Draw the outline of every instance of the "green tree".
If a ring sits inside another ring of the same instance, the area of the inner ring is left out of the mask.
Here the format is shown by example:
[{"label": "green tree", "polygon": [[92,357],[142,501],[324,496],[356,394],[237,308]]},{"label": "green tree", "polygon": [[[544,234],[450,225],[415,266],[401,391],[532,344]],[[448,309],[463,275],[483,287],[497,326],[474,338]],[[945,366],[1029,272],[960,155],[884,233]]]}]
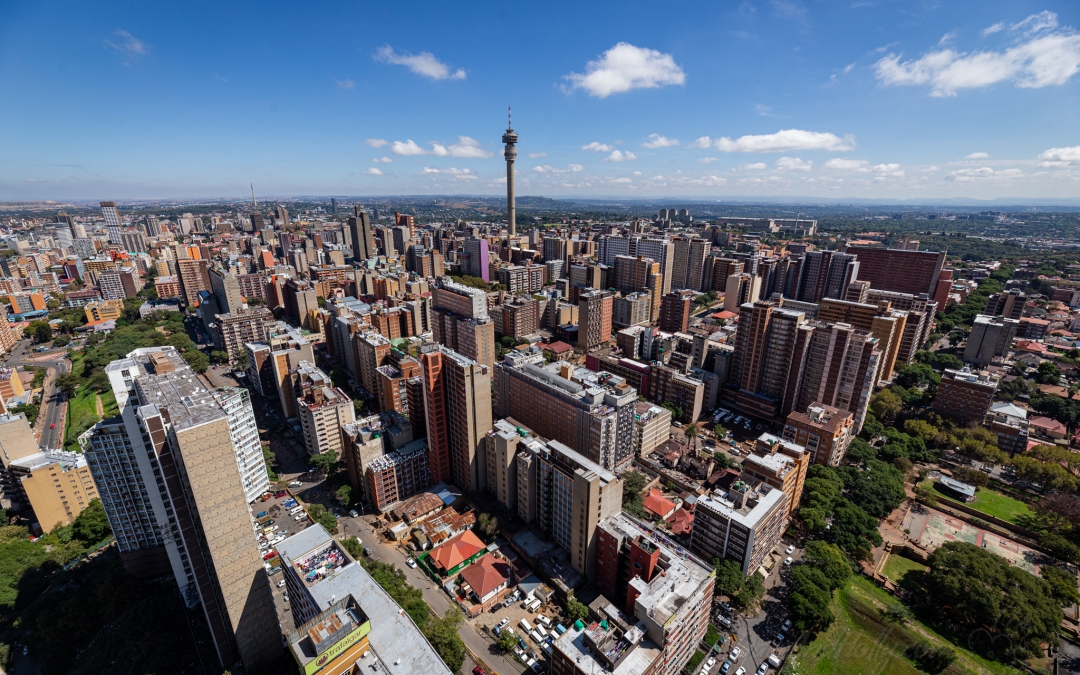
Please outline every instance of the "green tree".
[{"label": "green tree", "polygon": [[196,350],[190,350],[183,353],[183,357],[192,370],[198,373],[203,373],[209,368],[209,358],[203,352]]},{"label": "green tree", "polygon": [[505,653],[512,652],[517,645],[517,639],[514,634],[504,630],[500,635],[496,643],[500,650]]},{"label": "green tree", "polygon": [[277,473],[278,461],[274,454],[267,445],[263,445],[262,450],[265,464],[268,472],[268,476],[271,481],[276,481],[280,479],[280,475]]},{"label": "green tree", "polygon": [[580,602],[572,595],[570,595],[567,602],[566,611],[568,617],[571,621],[584,620],[589,616],[589,610],[588,606]]},{"label": "green tree", "polygon": [[954,634],[968,635],[971,648],[991,658],[1008,661],[1042,654],[1041,643],[1055,641],[1063,613],[1050,583],[1010,564],[1001,557],[966,542],[947,542],[930,554],[926,572],[908,572],[903,582],[912,600],[927,620]]},{"label": "green tree", "polygon": [[358,560],[363,557],[363,546],[361,542],[357,537],[353,536],[354,537],[347,537],[340,540],[342,545],[345,549],[354,559]]},{"label": "green tree", "polygon": [[104,509],[100,499],[94,498],[89,504],[76,518],[72,524],[72,533],[74,537],[88,546],[96,545],[111,534],[111,529]]},{"label": "green tree", "polygon": [[227,352],[218,350],[212,350],[210,356],[210,358],[213,363],[217,365],[227,364],[229,360],[229,356]]},{"label": "green tree", "polygon": [[789,584],[789,595],[788,604],[794,625],[797,630],[818,632],[828,627],[836,619],[830,607],[832,592],[829,581],[821,570],[808,565],[798,565],[792,571]]},{"label": "green tree", "polygon": [[477,529],[485,541],[492,542],[499,533],[499,522],[497,518],[483,511],[478,517],[477,522]]},{"label": "green tree", "polygon": [[956,652],[944,644],[936,646],[924,640],[906,647],[905,656],[913,661],[919,669],[931,675],[936,675],[946,670],[956,658]]},{"label": "green tree", "polygon": [[640,495],[648,481],[645,475],[638,471],[634,470],[630,470],[625,472],[622,476],[623,482],[623,490],[622,497],[624,505],[630,501],[634,495]]},{"label": "green tree", "polygon": [[333,450],[314,455],[309,458],[309,463],[315,470],[324,475],[328,475],[337,463],[337,457]]},{"label": "green tree", "polygon": [[716,573],[715,590],[721,594],[730,598],[739,593],[742,589],[745,582],[746,576],[742,571],[741,566],[733,560],[724,558],[723,560],[717,559],[712,560]]},{"label": "green tree", "polygon": [[351,505],[352,501],[352,487],[346,484],[341,486],[336,490],[335,495],[336,499],[344,506],[347,507]]},{"label": "green tree", "polygon": [[963,363],[959,358],[952,354],[941,352],[936,352],[932,358],[931,363],[934,368],[939,370],[950,369],[957,370],[963,368]]},{"label": "green tree", "polygon": [[720,424],[716,424],[713,428],[713,432],[715,436],[719,439],[723,439],[727,437],[728,430]]},{"label": "green tree", "polygon": [[1062,606],[1069,606],[1080,602],[1080,594],[1078,590],[1076,574],[1065,569],[1048,565],[1041,567],[1040,572],[1043,579],[1050,585],[1052,594]]},{"label": "green tree", "polygon": [[835,545],[819,540],[812,540],[805,545],[804,552],[804,559],[806,563],[820,570],[828,581],[830,589],[838,589],[852,573],[851,566],[843,552]]},{"label": "green tree", "polygon": [[697,447],[697,441],[700,431],[696,424],[690,422],[685,425],[683,429],[688,442],[696,451]]},{"label": "green tree", "polygon": [[903,402],[901,398],[890,389],[883,389],[871,397],[870,406],[871,413],[881,421],[887,424],[891,423],[901,411],[903,407]]},{"label": "green tree", "polygon": [[1061,378],[1062,372],[1060,368],[1052,361],[1045,361],[1040,363],[1037,369],[1037,378],[1040,383],[1047,384],[1057,384]]},{"label": "green tree", "polygon": [[24,330],[24,335],[31,338],[36,343],[44,343],[53,339],[53,331],[47,321],[33,321],[28,324]]},{"label": "green tree", "polygon": [[313,521],[323,526],[328,532],[332,534],[336,531],[338,524],[337,517],[324,506],[317,503],[309,506],[308,513]]},{"label": "green tree", "polygon": [[422,629],[429,642],[452,672],[458,672],[464,662],[465,656],[465,646],[458,632],[458,628],[464,621],[461,611],[456,606],[450,608],[441,619],[429,619]]},{"label": "green tree", "polygon": [[246,371],[248,367],[249,362],[248,352],[245,350],[240,352],[236,355],[235,362],[235,366],[237,370],[242,371]]}]

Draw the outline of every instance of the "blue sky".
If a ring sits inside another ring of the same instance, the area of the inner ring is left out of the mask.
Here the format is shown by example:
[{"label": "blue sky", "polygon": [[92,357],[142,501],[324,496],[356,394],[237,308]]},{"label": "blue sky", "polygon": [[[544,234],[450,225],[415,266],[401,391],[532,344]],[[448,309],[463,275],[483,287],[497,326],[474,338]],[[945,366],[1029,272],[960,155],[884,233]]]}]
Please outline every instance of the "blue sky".
[{"label": "blue sky", "polygon": [[219,3],[0,2],[0,200],[243,196],[252,181],[261,195],[496,194],[504,189],[500,139],[511,103],[519,141],[518,195],[689,196],[720,199],[744,196],[795,196],[911,198],[1080,197],[1080,2],[868,0],[669,3]]}]

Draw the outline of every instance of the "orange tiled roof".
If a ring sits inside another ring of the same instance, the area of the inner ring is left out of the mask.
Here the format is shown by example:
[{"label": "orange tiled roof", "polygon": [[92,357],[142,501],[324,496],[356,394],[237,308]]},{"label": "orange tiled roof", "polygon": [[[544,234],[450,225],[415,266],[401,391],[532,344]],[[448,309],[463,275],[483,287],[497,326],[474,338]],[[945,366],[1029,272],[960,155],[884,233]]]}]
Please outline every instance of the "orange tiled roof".
[{"label": "orange tiled roof", "polygon": [[484,543],[470,529],[454,537],[432,551],[430,559],[438,568],[445,572],[456,567],[485,548]]}]

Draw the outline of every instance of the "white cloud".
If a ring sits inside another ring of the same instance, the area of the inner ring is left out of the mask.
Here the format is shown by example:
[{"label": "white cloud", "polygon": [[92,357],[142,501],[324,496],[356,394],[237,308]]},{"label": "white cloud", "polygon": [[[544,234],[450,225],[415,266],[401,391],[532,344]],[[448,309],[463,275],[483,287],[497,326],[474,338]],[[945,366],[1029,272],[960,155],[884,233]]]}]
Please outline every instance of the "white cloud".
[{"label": "white cloud", "polygon": [[529,159],[533,159],[547,157],[547,153],[545,152],[535,152],[528,155]]},{"label": "white cloud", "polygon": [[951,172],[946,176],[946,180],[957,182],[968,182],[1008,178],[1023,175],[1022,171],[1018,169],[1009,169],[996,171],[989,167],[979,167],[981,168],[963,169]]},{"label": "white cloud", "polygon": [[1042,160],[1039,166],[1048,167],[1055,167],[1070,166],[1074,164],[1080,164],[1080,146],[1052,148],[1045,151],[1039,155],[1038,159]]},{"label": "white cloud", "polygon": [[614,184],[628,184],[633,182],[631,178],[624,177],[617,178],[611,179],[607,182]]},{"label": "white cloud", "polygon": [[767,168],[767,164],[763,162],[757,162],[755,163],[745,163],[736,167],[731,171],[755,171],[764,170]]},{"label": "white cloud", "polygon": [[701,136],[689,145],[692,147],[703,148],[707,148],[711,147],[712,143],[712,139],[708,136]]},{"label": "white cloud", "polygon": [[964,159],[970,160],[977,159],[985,159],[989,157],[989,154],[985,152],[974,152],[965,156]]},{"label": "white cloud", "polygon": [[704,164],[708,164],[717,161],[718,158],[714,157],[703,157],[705,158],[697,159],[698,163]]},{"label": "white cloud", "polygon": [[479,178],[476,173],[470,169],[460,169],[452,167],[447,168],[429,167],[424,167],[420,175],[446,175],[451,177],[456,180],[475,180]]},{"label": "white cloud", "polygon": [[922,173],[932,173],[936,172],[940,170],[939,167],[935,166],[930,166],[921,170]]},{"label": "white cloud", "polygon": [[337,80],[337,87],[350,90],[355,88],[355,83],[350,79],[343,80]]},{"label": "white cloud", "polygon": [[654,133],[649,135],[648,140],[642,143],[642,147],[651,149],[676,146],[680,144],[677,139],[670,139],[659,134]]},{"label": "white cloud", "polygon": [[725,152],[785,152],[803,150],[847,151],[854,147],[854,138],[850,136],[841,138],[832,133],[807,131],[795,129],[787,129],[773,134],[759,135],[746,135],[733,140],[727,136],[714,141],[715,148]]},{"label": "white cloud", "polygon": [[891,53],[876,62],[875,70],[878,81],[884,85],[931,85],[931,96],[955,96],[960,89],[985,87],[1002,82],[1010,82],[1021,88],[1038,88],[1066,84],[1080,69],[1080,35],[1070,28],[1056,30],[1058,17],[1050,11],[1031,16],[1012,26],[1012,30],[1024,30],[1024,39],[1004,51],[960,52],[949,49],[929,52],[915,60],[901,61],[902,55]]},{"label": "white cloud", "polygon": [[1007,25],[1005,21],[1001,21],[991,25],[981,31],[981,35],[986,36],[999,32],[1005,29]]},{"label": "white cloud", "polygon": [[584,89],[589,95],[604,98],[612,94],[643,88],[656,88],[667,85],[684,85],[686,77],[682,69],[671,56],[652,49],[640,48],[625,42],[620,42],[605,52],[598,60],[587,62],[585,74],[572,73],[564,77],[570,84],[569,89]]},{"label": "white cloud", "polygon": [[466,78],[466,72],[462,69],[452,70],[447,64],[440,61],[430,52],[421,52],[415,55],[403,53],[396,53],[392,47],[386,45],[377,50],[373,56],[376,61],[397,65],[403,65],[416,74],[436,80],[462,80]]},{"label": "white cloud", "polygon": [[603,161],[617,162],[630,161],[638,159],[634,153],[627,151],[625,153],[619,150],[613,150]]},{"label": "white cloud", "polygon": [[429,151],[419,146],[413,140],[409,139],[405,142],[395,141],[391,144],[391,150],[394,154],[406,156],[424,155],[429,153]]},{"label": "white cloud", "polygon": [[465,136],[459,136],[458,143],[448,146],[444,146],[438,143],[433,143],[433,148],[432,153],[438,156],[447,156],[463,158],[486,158],[491,157],[493,153],[482,148],[480,142],[472,138]]},{"label": "white cloud", "polygon": [[813,162],[811,161],[805,161],[799,158],[785,156],[776,161],[776,171],[794,171],[807,172],[811,171]]},{"label": "white cloud", "polygon": [[597,152],[609,152],[615,149],[613,145],[603,144],[595,141],[588,144],[581,146],[582,150]]},{"label": "white cloud", "polygon": [[639,171],[634,171],[633,174],[635,176],[641,176],[643,172]]},{"label": "white cloud", "polygon": [[380,158],[373,158],[372,161],[378,163],[393,163],[393,159],[387,156],[384,156]]},{"label": "white cloud", "polygon": [[938,43],[939,46],[943,45],[953,40],[957,36],[958,32],[957,29],[949,32],[942,36]]},{"label": "white cloud", "polygon": [[854,62],[844,67],[843,72],[845,74],[849,74],[856,66],[856,62],[855,64]]},{"label": "white cloud", "polygon": [[1025,35],[1031,35],[1042,30],[1051,30],[1058,27],[1058,23],[1057,14],[1050,11],[1044,11],[1037,14],[1030,15],[1022,21],[1012,25],[1010,30],[1024,30]]},{"label": "white cloud", "polygon": [[840,170],[855,171],[866,168],[868,164],[868,160],[839,158],[833,158],[824,163],[824,168],[834,170]]},{"label": "white cloud", "polygon": [[375,148],[380,148],[385,146],[389,143],[385,139],[369,138],[364,142],[369,146]]},{"label": "white cloud", "polygon": [[380,176],[384,174],[379,168],[372,167],[367,169],[362,173],[369,175],[373,175]]},{"label": "white cloud", "polygon": [[539,165],[534,167],[532,171],[543,174],[560,174],[569,172],[574,173],[580,172],[584,170],[583,166],[579,164],[569,164],[565,169],[561,168],[557,168],[549,165]]},{"label": "white cloud", "polygon": [[149,46],[123,29],[116,29],[113,34],[120,39],[115,42],[111,40],[106,40],[104,44],[117,52],[123,55],[130,57],[144,56],[149,54]]},{"label": "white cloud", "polygon": [[874,165],[869,169],[872,171],[879,174],[878,178],[875,180],[882,180],[886,177],[903,177],[905,174],[900,165],[896,163],[890,163],[886,164],[880,164]]}]

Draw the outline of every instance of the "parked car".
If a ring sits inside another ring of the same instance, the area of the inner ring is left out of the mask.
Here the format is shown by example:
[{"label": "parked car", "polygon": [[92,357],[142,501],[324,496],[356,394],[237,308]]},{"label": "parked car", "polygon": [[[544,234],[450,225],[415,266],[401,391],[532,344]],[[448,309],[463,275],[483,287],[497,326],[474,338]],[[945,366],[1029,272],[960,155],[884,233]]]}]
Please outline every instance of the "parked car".
[{"label": "parked car", "polygon": [[721,666],[720,671],[721,675],[727,675],[734,663],[730,661],[725,661],[723,665]]},{"label": "parked car", "polygon": [[268,511],[262,511],[257,513],[256,518],[260,518],[264,517],[268,515]]},{"label": "parked car", "polygon": [[734,675],[745,675],[746,673],[746,669],[742,667],[740,667],[735,673]]},{"label": "parked car", "polygon": [[769,668],[769,663],[764,662],[759,665],[755,675],[766,675]]},{"label": "parked car", "polygon": [[283,578],[277,585],[278,588],[282,588],[286,586],[286,582]]},{"label": "parked car", "polygon": [[479,666],[475,666],[472,670],[473,675],[485,675],[485,671]]},{"label": "parked car", "polygon": [[369,557],[372,555],[371,549],[370,548],[365,546],[362,550],[364,556]]},{"label": "parked car", "polygon": [[778,633],[775,637],[771,644],[774,647],[778,648],[783,644],[785,637],[783,633]]},{"label": "parked car", "polygon": [[297,481],[292,481],[288,483],[289,488],[290,487],[298,487],[303,485],[304,484],[300,481],[296,480]]},{"label": "parked car", "polygon": [[786,619],[783,623],[781,627],[781,631],[786,633],[792,626],[792,622],[791,619]]},{"label": "parked car", "polygon": [[707,668],[711,668],[714,664],[715,666],[716,661],[715,657],[711,656],[707,659],[706,666]]},{"label": "parked car", "polygon": [[510,622],[510,618],[506,617],[499,622],[498,627],[502,628]]},{"label": "parked car", "polygon": [[784,565],[789,566],[793,563],[793,558],[789,556],[784,560]]},{"label": "parked car", "polygon": [[350,510],[349,513],[350,516],[354,518],[357,518],[359,514],[354,510]]},{"label": "parked car", "polygon": [[[414,569],[417,568],[417,564],[415,560],[411,557],[407,559],[406,563],[409,567]],[[504,619],[504,621],[508,621],[508,619]]]},{"label": "parked car", "polygon": [[741,648],[736,646],[732,648],[729,654],[729,659],[734,662],[738,661],[740,657],[742,652]]},{"label": "parked car", "polygon": [[285,490],[281,490],[275,493],[274,492],[274,497],[279,499],[284,497],[288,494]]}]

